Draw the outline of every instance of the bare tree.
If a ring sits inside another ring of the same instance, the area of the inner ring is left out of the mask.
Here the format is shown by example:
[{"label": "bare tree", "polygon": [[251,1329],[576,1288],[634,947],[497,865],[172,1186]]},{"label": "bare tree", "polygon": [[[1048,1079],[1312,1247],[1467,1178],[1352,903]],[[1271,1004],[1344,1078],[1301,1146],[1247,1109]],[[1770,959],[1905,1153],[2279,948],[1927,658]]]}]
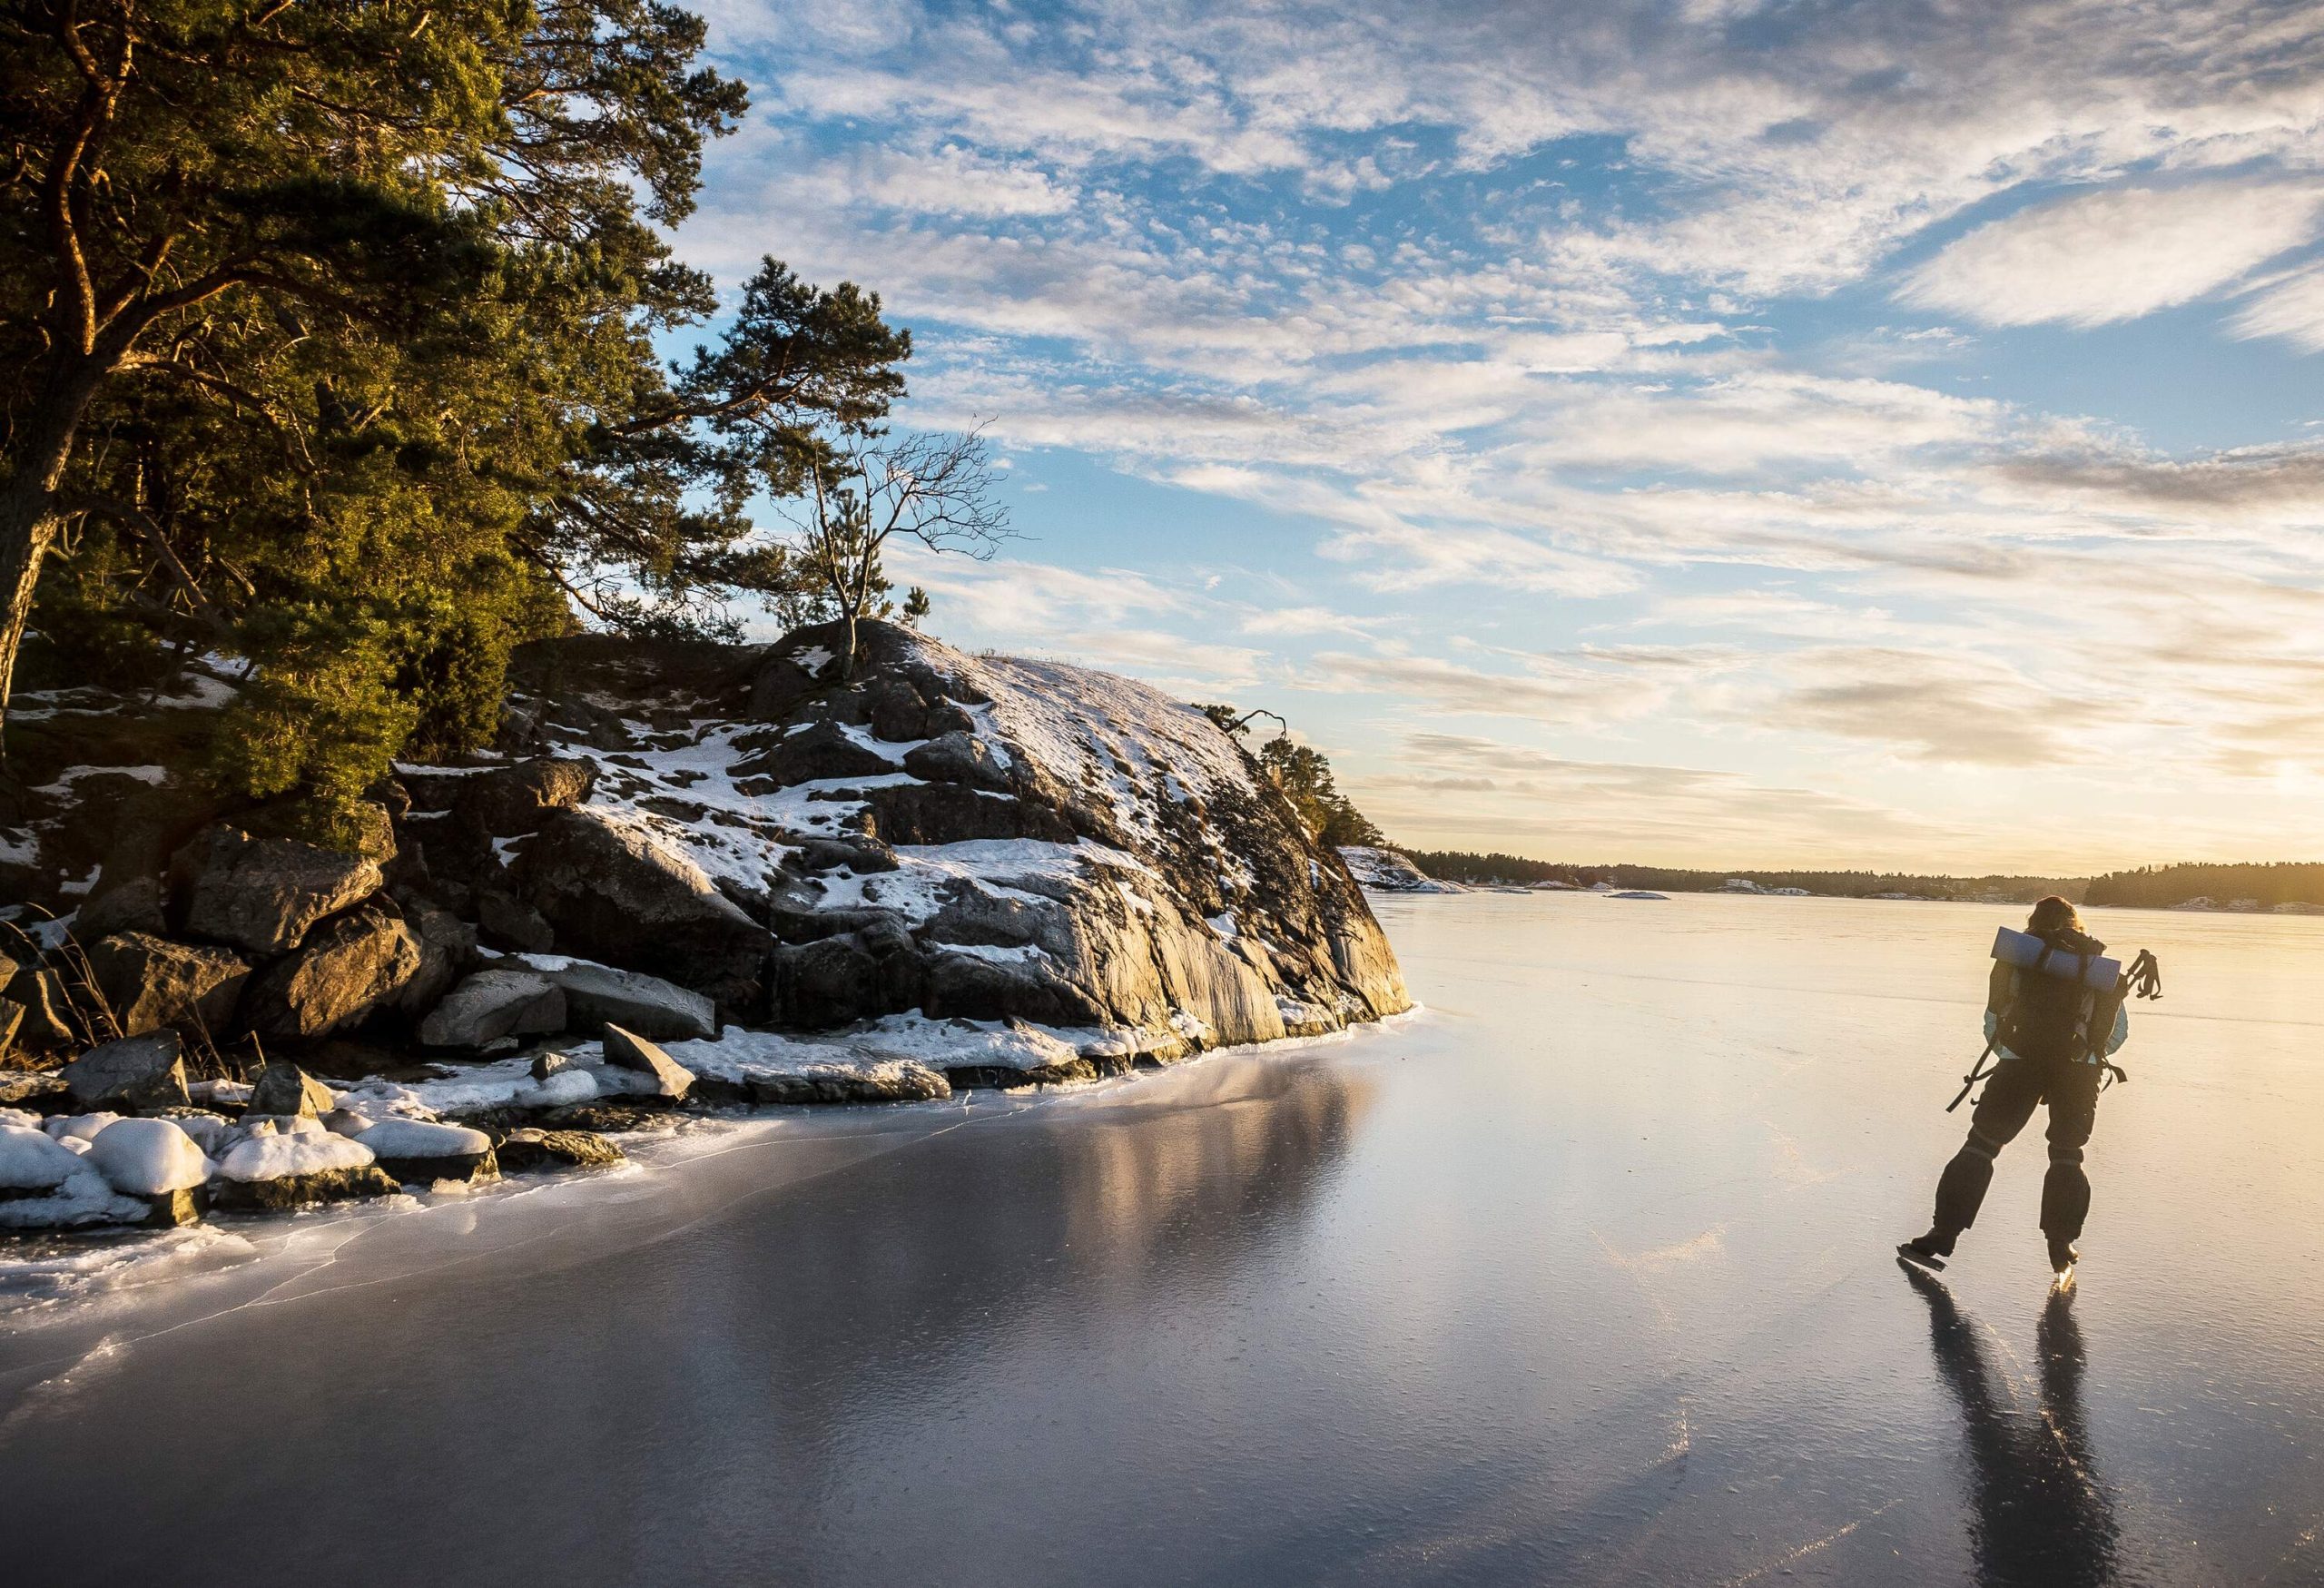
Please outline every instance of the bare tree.
[{"label": "bare tree", "polygon": [[958,434],[918,433],[897,439],[880,428],[862,427],[842,433],[821,466],[810,470],[806,492],[782,508],[796,531],[798,557],[825,590],[847,629],[842,677],[853,677],[859,622],[872,612],[888,585],[881,567],[882,549],[894,536],[904,535],[931,550],[959,552],[980,560],[990,559],[1013,534],[993,488],[997,481],[980,426]]}]

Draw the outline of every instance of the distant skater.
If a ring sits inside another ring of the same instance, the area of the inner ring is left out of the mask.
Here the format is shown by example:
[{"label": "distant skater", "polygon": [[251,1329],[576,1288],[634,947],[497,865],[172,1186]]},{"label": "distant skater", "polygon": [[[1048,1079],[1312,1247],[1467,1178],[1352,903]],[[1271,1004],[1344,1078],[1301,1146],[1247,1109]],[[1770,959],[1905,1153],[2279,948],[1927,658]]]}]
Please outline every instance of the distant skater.
[{"label": "distant skater", "polygon": [[2105,946],[2088,935],[2072,902],[2052,895],[2034,904],[2027,931],[2043,944],[2037,970],[1996,960],[1991,977],[1984,1031],[1997,1063],[1974,1111],[1965,1143],[1945,1168],[1936,1189],[1933,1227],[1898,1248],[1900,1255],[1925,1267],[1942,1267],[1962,1233],[1973,1224],[1989,1186],[1997,1155],[2026,1125],[2039,1104],[2048,1103],[2048,1164],[2039,1216],[2053,1268],[2061,1278],[2071,1275],[2092,1196],[2083,1159],[2109,1060],[2126,1041],[2129,1024],[2122,987],[2107,991],[2073,972],[2098,960]]}]

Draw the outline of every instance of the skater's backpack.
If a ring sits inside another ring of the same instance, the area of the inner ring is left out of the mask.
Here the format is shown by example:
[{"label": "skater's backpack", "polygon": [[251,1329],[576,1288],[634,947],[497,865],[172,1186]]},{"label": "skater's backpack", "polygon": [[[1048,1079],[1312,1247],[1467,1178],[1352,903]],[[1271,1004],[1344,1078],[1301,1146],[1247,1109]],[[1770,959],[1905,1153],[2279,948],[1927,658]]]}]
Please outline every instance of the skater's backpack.
[{"label": "skater's backpack", "polygon": [[[1996,942],[1997,1044],[2021,1058],[2039,1061],[2078,1060],[2091,1055],[2111,1031],[2114,1007],[2121,996],[2112,991],[2120,975],[2119,964],[2102,957],[2103,944],[2078,932],[2060,931],[2024,942]],[[2028,939],[2031,934],[2004,932],[2005,940]]]}]

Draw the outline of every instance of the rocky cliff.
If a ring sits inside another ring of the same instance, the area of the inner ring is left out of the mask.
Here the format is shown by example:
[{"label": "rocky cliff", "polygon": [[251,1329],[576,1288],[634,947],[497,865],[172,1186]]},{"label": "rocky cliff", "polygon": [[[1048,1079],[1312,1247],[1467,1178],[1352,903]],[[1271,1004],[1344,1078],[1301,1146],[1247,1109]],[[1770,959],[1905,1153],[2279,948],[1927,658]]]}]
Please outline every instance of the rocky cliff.
[{"label": "rocky cliff", "polygon": [[[460,765],[399,765],[367,854],[344,854],[271,833],[265,810],[234,810],[200,794],[189,751],[223,686],[180,700],[125,702],[82,688],[37,695],[0,810],[0,895],[21,931],[0,970],[1,1101],[29,1110],[0,1126],[95,1145],[113,1114],[178,1117],[210,1162],[377,1177],[373,1165],[476,1168],[531,1110],[548,1127],[607,1122],[606,1106],[934,1097],[956,1086],[1065,1080],[1168,1062],[1207,1047],[1326,1032],[1408,1006],[1393,958],[1341,857],[1317,846],[1244,752],[1198,712],[1126,679],[1057,664],[964,655],[905,629],[873,624],[851,678],[826,628],[798,631],[773,647],[652,644],[592,636],[537,646],[518,656],[499,748]],[[27,1141],[38,1196],[61,1197],[64,1164]],[[140,1161],[136,1182],[188,1177]],[[25,1198],[0,1185],[0,1225]]]}]

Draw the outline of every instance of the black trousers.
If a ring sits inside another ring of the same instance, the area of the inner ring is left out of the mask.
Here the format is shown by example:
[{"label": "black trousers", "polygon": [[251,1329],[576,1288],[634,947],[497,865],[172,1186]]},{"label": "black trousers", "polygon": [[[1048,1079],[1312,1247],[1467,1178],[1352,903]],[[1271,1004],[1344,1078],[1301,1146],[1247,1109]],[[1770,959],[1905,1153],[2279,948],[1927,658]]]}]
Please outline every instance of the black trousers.
[{"label": "black trousers", "polygon": [[2102,1070],[2091,1063],[2013,1059],[2000,1062],[1974,1110],[1966,1142],[1943,1171],[1936,1192],[1934,1228],[1946,1250],[1961,1232],[1972,1225],[1988,1189],[1998,1152],[2020,1133],[2041,1103],[2048,1104],[2049,1163],[2041,1202],[2041,1227],[2046,1236],[2072,1242],[2080,1237],[2089,1208],[2091,1188],[2083,1166],[2083,1150],[2093,1131]]}]

